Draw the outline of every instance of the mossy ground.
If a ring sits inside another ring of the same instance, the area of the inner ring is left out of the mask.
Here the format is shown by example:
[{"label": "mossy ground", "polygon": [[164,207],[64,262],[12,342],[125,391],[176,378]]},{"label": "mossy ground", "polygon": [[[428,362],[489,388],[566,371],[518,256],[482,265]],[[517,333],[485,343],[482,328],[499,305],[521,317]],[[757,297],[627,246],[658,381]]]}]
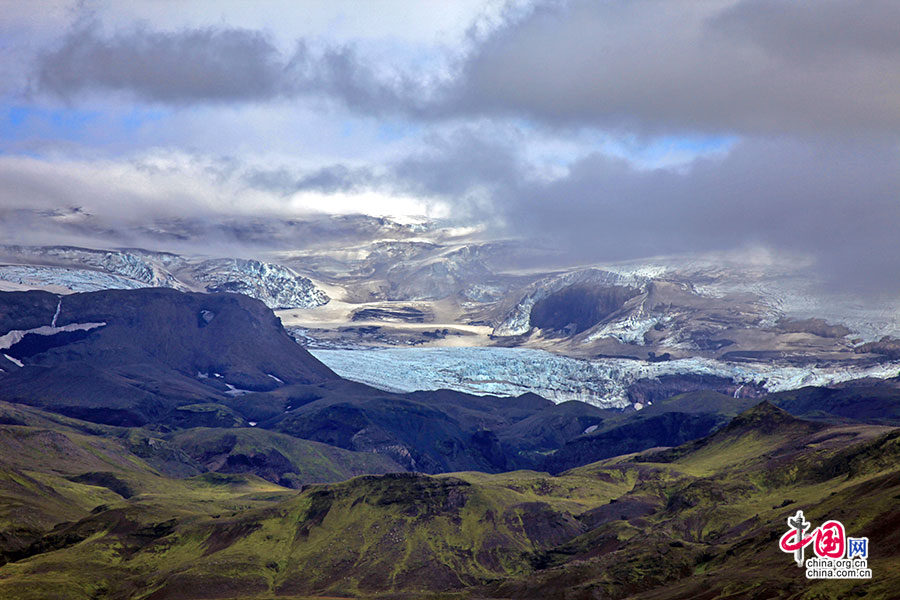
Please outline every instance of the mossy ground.
[{"label": "mossy ground", "polygon": [[[613,458],[554,476],[530,470],[493,474],[467,472],[434,476],[403,474],[356,477],[340,483],[308,485],[301,491],[287,489],[252,475],[211,473],[185,478],[170,477],[128,452],[117,439],[81,431],[75,421],[0,426],[4,454],[0,478],[0,529],[8,563],[0,567],[0,599],[173,598],[455,598],[506,597],[574,600],[600,598],[798,598],[892,597],[900,577],[900,435],[886,428],[811,426],[763,408],[704,440],[672,450]],[[811,582],[776,545],[788,515],[799,509],[816,525],[829,518],[842,520],[850,535],[870,538],[871,581]],[[87,472],[108,487],[72,481]],[[115,492],[119,481],[134,493],[127,498]],[[252,432],[243,444],[255,443]]]}]

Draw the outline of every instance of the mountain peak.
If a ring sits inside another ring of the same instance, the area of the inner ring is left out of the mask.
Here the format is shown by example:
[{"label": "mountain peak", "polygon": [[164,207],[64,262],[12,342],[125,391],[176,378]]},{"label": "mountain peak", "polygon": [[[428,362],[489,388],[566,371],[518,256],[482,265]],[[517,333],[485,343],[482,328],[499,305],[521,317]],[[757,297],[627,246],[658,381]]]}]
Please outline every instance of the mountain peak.
[{"label": "mountain peak", "polygon": [[797,418],[767,400],[763,401],[736,416],[725,428],[725,432],[744,432],[752,430],[766,433],[770,433],[790,427],[807,424],[808,422]]}]

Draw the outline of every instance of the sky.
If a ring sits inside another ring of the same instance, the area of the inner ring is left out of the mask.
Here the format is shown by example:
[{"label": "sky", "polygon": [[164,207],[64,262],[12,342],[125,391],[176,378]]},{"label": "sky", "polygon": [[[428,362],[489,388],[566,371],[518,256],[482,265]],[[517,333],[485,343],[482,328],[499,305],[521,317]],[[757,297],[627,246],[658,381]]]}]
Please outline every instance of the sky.
[{"label": "sky", "polygon": [[[567,0],[341,1],[141,0],[0,0],[0,236],[14,243],[73,243],[177,249],[187,244],[304,245],[315,241],[278,228],[280,224],[352,214],[431,219],[480,229],[487,238],[529,240],[551,248],[572,264],[638,259],[662,254],[771,251],[811,263],[834,284],[861,290],[900,289],[900,68],[900,4],[892,0]],[[318,235],[341,236],[340,226]]]}]

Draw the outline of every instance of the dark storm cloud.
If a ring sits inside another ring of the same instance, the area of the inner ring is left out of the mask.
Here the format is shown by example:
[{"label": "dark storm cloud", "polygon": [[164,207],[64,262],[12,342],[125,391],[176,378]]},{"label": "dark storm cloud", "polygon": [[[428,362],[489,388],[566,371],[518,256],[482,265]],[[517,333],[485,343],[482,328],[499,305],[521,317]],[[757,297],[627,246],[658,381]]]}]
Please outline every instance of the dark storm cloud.
[{"label": "dark storm cloud", "polygon": [[377,170],[367,166],[350,166],[338,163],[307,171],[298,171],[286,168],[270,169],[249,169],[240,176],[249,187],[285,195],[306,191],[327,193],[360,191],[377,189],[382,191],[441,198],[456,201],[477,190],[493,192],[515,183],[524,175],[526,168],[519,157],[510,149],[518,141],[509,136],[500,135],[488,139],[472,127],[464,127],[443,135],[429,135],[418,151],[388,164]]},{"label": "dark storm cloud", "polygon": [[540,2],[532,11],[510,11],[506,24],[484,37],[472,37],[470,51],[457,62],[454,76],[438,84],[431,73],[405,72],[373,61],[350,46],[330,46],[313,51],[303,39],[292,53],[284,54],[262,33],[240,29],[209,29],[160,32],[140,28],[104,36],[96,27],[79,27],[67,33],[60,45],[40,58],[36,77],[37,89],[67,98],[89,91],[123,90],[147,101],[169,103],[258,101],[286,97],[317,96],[333,99],[363,114],[398,114],[423,120],[479,116],[524,116],[539,122],[574,126],[615,127],[646,133],[729,132],[741,134],[900,131],[900,4],[892,0],[801,0],[793,2],[757,0],[674,3],[667,0]]},{"label": "dark storm cloud", "polygon": [[409,74],[381,69],[367,61],[353,46],[333,46],[314,53],[302,39],[290,61],[286,77],[285,86],[289,93],[296,96],[302,95],[319,96],[337,100],[352,109],[365,114],[403,113],[414,114],[423,114],[431,97],[425,78],[418,74]]},{"label": "dark storm cloud", "polygon": [[604,261],[675,253],[726,250],[754,244],[813,256],[828,279],[844,286],[865,286],[896,290],[900,287],[900,259],[896,243],[900,220],[900,146],[895,143],[871,144],[808,144],[792,141],[753,140],[739,143],[726,157],[699,159],[687,170],[637,170],[624,161],[595,154],[576,163],[566,177],[544,185],[534,182],[509,189],[506,198],[497,204],[511,232],[556,243],[575,262]]},{"label": "dark storm cloud", "polygon": [[241,101],[267,99],[283,91],[285,66],[279,54],[268,39],[258,32],[239,29],[202,29],[167,33],[138,29],[108,37],[102,37],[96,27],[88,26],[70,31],[59,46],[39,59],[36,81],[38,89],[67,99],[84,92],[112,90],[131,93],[148,101],[180,104],[201,101]]},{"label": "dark storm cloud", "polygon": [[476,49],[463,68],[453,102],[456,112],[516,114],[551,123],[616,127],[652,133],[696,131],[746,133],[780,133],[900,131],[900,30],[900,5],[892,0],[861,1],[853,0],[707,2],[675,3],[663,0],[610,0],[603,2],[579,1],[537,9],[528,17],[497,31]]},{"label": "dark storm cloud", "polygon": [[511,151],[516,139],[500,135],[489,139],[472,127],[465,127],[445,136],[435,135],[429,138],[423,151],[398,161],[390,169],[391,177],[409,192],[459,199],[474,191],[481,190],[495,194],[500,187],[516,184],[524,175],[525,168],[517,154]]},{"label": "dark storm cloud", "polygon": [[39,57],[35,79],[36,90],[69,100],[84,93],[103,91],[124,92],[144,101],[179,105],[192,103],[265,101],[283,97],[311,95],[337,99],[362,112],[379,112],[385,107],[398,105],[398,94],[411,98],[420,96],[412,79],[401,76],[380,76],[350,47],[329,47],[314,53],[302,39],[291,54],[281,53],[266,34],[252,30],[211,28],[165,32],[137,28],[106,37],[96,26],[78,26],[66,34],[58,46]]},{"label": "dark storm cloud", "polygon": [[900,20],[900,4],[890,1],[848,0],[805,0],[786,2],[779,0],[743,0],[712,19],[711,26],[729,35],[740,36],[752,41],[768,53],[782,56],[787,59],[808,62],[826,62],[839,63],[848,53],[852,59],[882,57],[890,59],[900,53],[900,35],[897,30],[897,24]]}]

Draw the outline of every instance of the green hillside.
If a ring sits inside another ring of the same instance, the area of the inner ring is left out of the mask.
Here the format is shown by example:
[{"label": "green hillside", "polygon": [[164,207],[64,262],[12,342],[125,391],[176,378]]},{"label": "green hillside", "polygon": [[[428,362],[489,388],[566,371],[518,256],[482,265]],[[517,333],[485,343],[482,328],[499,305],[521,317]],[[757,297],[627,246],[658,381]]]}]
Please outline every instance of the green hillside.
[{"label": "green hillside", "polygon": [[[307,485],[298,492],[247,474],[206,473],[183,478],[167,475],[126,449],[128,440],[78,431],[79,422],[8,407],[5,414],[34,424],[0,426],[3,462],[2,545],[7,562],[0,570],[0,598],[138,598],[467,597],[588,599],[593,598],[842,598],[861,593],[887,598],[900,577],[897,524],[900,517],[900,431],[872,425],[830,425],[799,420],[766,402],[745,412],[708,437],[675,448],[613,458],[552,476],[532,470],[495,474],[470,472],[432,476],[407,473],[356,477],[340,483]],[[800,508],[815,525],[831,517],[842,520],[850,535],[870,537],[872,581],[811,582],[777,546],[786,518]],[[299,446],[257,430],[241,430],[227,454],[246,456],[276,450],[288,459],[313,465],[307,473],[338,474],[364,466],[366,461],[343,463],[333,449]],[[199,430],[178,433],[165,441],[169,452],[189,460],[236,431]]]}]

